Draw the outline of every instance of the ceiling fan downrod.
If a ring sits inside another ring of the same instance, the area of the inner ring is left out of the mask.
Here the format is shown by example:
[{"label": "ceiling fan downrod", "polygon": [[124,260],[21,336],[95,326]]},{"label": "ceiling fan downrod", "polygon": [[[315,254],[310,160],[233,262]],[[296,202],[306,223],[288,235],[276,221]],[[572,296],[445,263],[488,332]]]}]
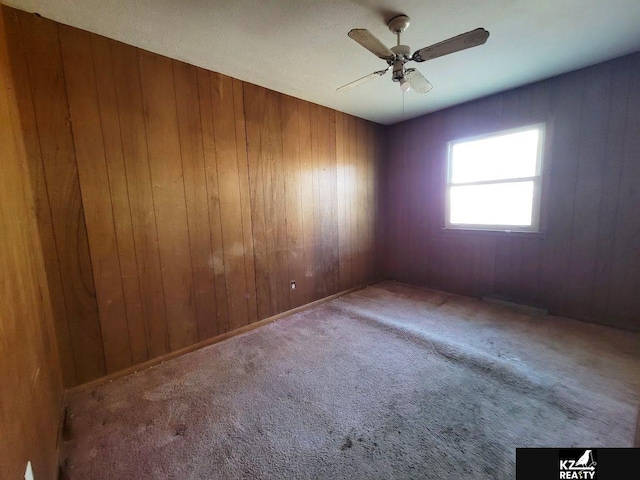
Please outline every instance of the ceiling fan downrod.
[{"label": "ceiling fan downrod", "polygon": [[389,49],[396,55],[394,59],[387,62],[393,67],[392,76],[392,81],[400,83],[400,87],[403,92],[410,90],[410,84],[406,81],[404,65],[410,60],[410,46],[401,44],[401,33],[405,31],[409,26],[410,22],[410,18],[405,15],[398,15],[390,20],[388,23],[389,30],[397,35],[397,45]]}]

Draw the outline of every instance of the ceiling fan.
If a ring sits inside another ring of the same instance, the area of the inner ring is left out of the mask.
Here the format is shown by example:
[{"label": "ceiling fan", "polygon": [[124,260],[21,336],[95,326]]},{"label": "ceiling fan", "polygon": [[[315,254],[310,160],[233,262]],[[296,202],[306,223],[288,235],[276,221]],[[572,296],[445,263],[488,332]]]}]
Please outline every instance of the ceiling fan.
[{"label": "ceiling fan", "polygon": [[366,29],[353,29],[348,33],[349,37],[380,58],[387,62],[387,68],[372,73],[338,88],[337,92],[341,93],[366,82],[378,76],[384,75],[388,70],[392,69],[392,81],[399,82],[402,93],[412,89],[418,93],[427,94],[432,88],[431,84],[416,68],[406,68],[405,66],[409,61],[423,62],[463,50],[484,44],[489,36],[489,32],[483,28],[478,28],[418,50],[411,55],[411,51],[409,45],[401,45],[400,40],[401,33],[407,29],[411,19],[405,15],[399,15],[389,20],[388,29],[397,36],[397,45],[388,49],[382,42]]}]

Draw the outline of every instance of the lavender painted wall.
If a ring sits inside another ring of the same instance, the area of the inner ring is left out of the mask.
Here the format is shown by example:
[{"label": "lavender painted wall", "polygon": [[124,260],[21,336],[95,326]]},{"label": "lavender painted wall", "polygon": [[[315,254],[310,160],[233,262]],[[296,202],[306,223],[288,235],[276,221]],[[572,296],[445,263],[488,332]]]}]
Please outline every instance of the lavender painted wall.
[{"label": "lavender painted wall", "polygon": [[[386,169],[387,274],[397,280],[474,296],[498,295],[514,301],[546,307],[553,313],[640,331],[640,153],[640,52],[621,58],[452,108],[389,127],[391,153]],[[456,232],[443,230],[445,170],[448,141],[546,120],[548,127],[546,174],[543,196],[543,232],[539,234]]]}]

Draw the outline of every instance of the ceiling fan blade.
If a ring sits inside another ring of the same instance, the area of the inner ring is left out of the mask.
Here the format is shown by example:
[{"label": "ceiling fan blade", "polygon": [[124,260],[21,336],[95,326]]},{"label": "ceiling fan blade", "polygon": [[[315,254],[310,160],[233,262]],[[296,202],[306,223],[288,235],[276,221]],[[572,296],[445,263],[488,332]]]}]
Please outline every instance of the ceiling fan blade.
[{"label": "ceiling fan blade", "polygon": [[405,78],[409,83],[412,89],[418,93],[425,94],[429,92],[433,87],[431,83],[418,71],[415,69],[407,69],[405,73]]},{"label": "ceiling fan blade", "polygon": [[469,32],[459,35],[416,51],[412,56],[412,60],[419,62],[430,60],[466,49],[478,46],[484,44],[487,40],[489,36],[489,32],[483,28],[479,28]]},{"label": "ceiling fan blade", "polygon": [[347,35],[365,48],[380,58],[386,60],[395,58],[395,54],[377,38],[366,29],[352,29]]},{"label": "ceiling fan blade", "polygon": [[360,85],[378,76],[382,76],[389,70],[390,66],[386,68],[386,69],[374,72],[367,75],[345,85],[335,90],[339,93],[341,93],[355,87]]}]

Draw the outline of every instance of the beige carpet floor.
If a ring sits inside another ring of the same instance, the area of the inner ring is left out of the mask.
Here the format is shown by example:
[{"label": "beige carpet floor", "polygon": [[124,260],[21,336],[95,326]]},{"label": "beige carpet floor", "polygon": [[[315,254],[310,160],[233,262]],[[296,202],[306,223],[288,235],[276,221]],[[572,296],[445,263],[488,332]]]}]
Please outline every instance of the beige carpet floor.
[{"label": "beige carpet floor", "polygon": [[256,330],[96,388],[67,396],[63,478],[74,479],[409,479],[514,479],[516,447],[624,447],[633,446],[640,398],[640,335],[562,318],[529,314],[509,307],[392,282],[384,282],[293,315]]}]

